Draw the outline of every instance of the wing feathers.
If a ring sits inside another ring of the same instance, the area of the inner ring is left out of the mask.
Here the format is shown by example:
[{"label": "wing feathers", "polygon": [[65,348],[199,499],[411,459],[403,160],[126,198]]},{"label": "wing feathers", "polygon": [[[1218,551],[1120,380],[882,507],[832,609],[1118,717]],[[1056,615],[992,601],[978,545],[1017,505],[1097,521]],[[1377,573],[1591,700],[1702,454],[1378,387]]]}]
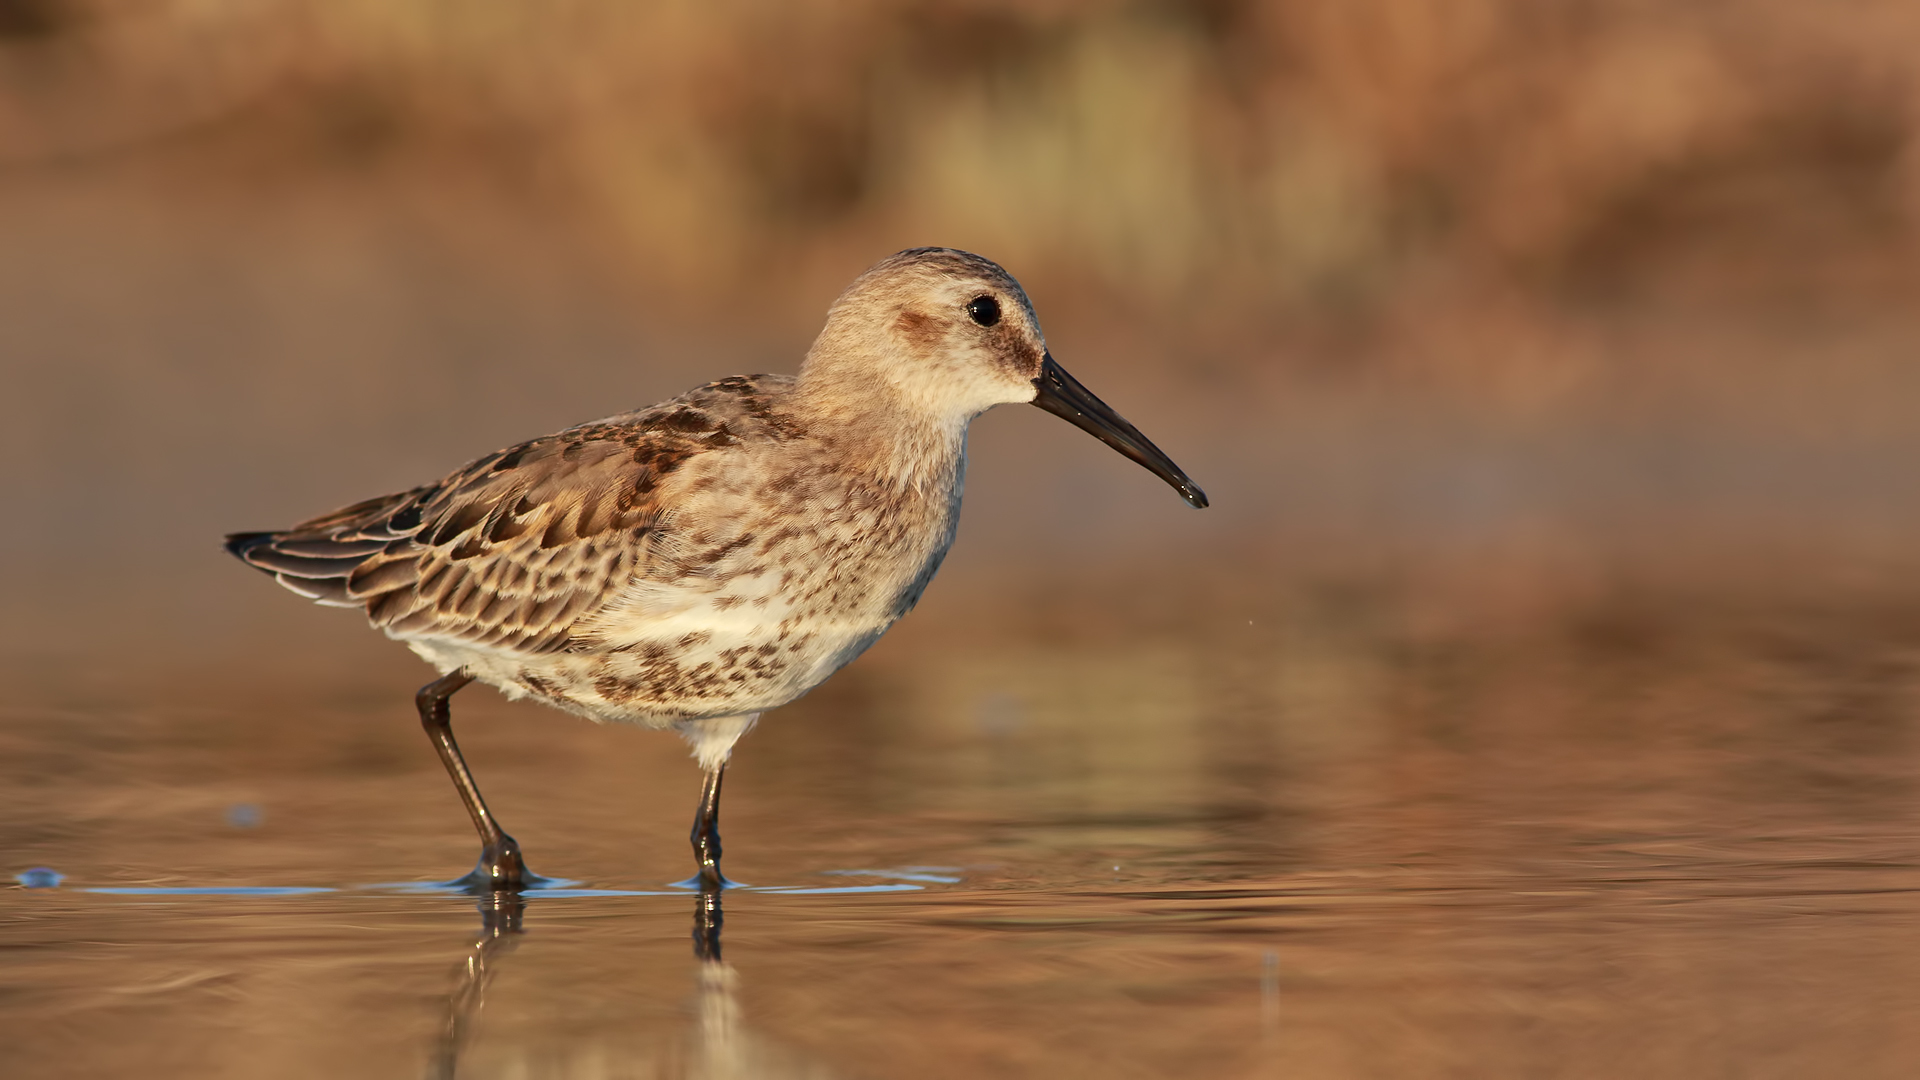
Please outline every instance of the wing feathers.
[{"label": "wing feathers", "polygon": [[310,540],[288,539],[278,540],[272,547],[283,555],[333,559],[348,557],[362,557],[381,551],[387,547],[389,540],[378,538],[369,538],[360,540],[336,539]]},{"label": "wing feathers", "polygon": [[350,555],[333,558],[322,558],[288,553],[276,544],[259,544],[241,557],[255,566],[301,578],[326,578],[347,574],[363,561],[363,556]]},{"label": "wing feathers", "polygon": [[762,376],[723,380],[651,409],[544,437],[481,459],[434,484],[354,504],[278,533],[241,533],[227,537],[227,550],[300,594],[324,604],[364,607],[372,622],[395,633],[443,636],[541,653],[566,648],[573,624],[611,599],[647,561],[666,493],[661,484],[693,456],[737,443],[744,432],[759,438],[792,438],[801,433],[768,404],[792,387],[788,377]]},{"label": "wing feathers", "polygon": [[354,594],[365,597],[371,597],[409,587],[418,580],[418,558],[404,557],[396,558],[367,559],[354,568],[347,576],[345,582],[347,589]]}]

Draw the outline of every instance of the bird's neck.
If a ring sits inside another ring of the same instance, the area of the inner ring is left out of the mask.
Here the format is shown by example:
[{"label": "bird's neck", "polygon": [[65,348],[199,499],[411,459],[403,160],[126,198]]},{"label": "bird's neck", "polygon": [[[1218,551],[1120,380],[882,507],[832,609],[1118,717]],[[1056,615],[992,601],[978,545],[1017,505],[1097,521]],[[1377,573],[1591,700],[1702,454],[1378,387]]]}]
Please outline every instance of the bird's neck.
[{"label": "bird's neck", "polygon": [[850,467],[891,487],[913,489],[926,493],[953,487],[964,464],[966,430],[973,413],[933,407],[908,395],[876,373],[818,363],[810,357],[790,398],[789,407],[811,436],[833,446],[836,457]]}]

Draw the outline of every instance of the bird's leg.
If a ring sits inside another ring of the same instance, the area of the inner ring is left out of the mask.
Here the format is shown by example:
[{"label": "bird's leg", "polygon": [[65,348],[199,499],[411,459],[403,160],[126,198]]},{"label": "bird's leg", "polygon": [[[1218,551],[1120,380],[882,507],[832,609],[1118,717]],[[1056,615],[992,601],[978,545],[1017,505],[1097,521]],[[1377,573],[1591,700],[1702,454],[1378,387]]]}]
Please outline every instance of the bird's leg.
[{"label": "bird's leg", "polygon": [[489,810],[463,758],[451,731],[449,697],[474,679],[463,670],[457,670],[423,687],[415,696],[421,722],[468,809],[484,847],[475,870],[453,883],[476,892],[517,891],[540,880],[526,870],[517,842],[501,828]]},{"label": "bird's leg", "polygon": [[697,883],[703,892],[720,890],[729,884],[720,871],[720,861],[722,850],[718,824],[721,790],[726,764],[723,759],[705,771],[699,807],[691,833],[691,841],[698,867]]},{"label": "bird's leg", "polygon": [[758,712],[727,717],[690,719],[675,725],[682,736],[688,740],[704,772],[700,803],[691,834],[691,841],[698,868],[698,876],[680,884],[697,888],[704,892],[715,892],[733,885],[720,872],[721,844],[718,827],[720,797],[725,770],[732,748],[740,737],[758,721]]}]

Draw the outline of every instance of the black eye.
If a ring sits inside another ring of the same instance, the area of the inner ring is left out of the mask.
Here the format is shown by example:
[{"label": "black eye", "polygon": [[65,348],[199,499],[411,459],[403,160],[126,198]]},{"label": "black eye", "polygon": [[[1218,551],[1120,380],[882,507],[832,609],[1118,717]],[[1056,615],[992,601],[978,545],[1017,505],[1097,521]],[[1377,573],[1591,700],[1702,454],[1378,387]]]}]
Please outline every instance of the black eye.
[{"label": "black eye", "polygon": [[970,301],[966,307],[969,316],[979,325],[989,327],[997,324],[1001,316],[1000,308],[996,299],[989,295],[982,295]]}]

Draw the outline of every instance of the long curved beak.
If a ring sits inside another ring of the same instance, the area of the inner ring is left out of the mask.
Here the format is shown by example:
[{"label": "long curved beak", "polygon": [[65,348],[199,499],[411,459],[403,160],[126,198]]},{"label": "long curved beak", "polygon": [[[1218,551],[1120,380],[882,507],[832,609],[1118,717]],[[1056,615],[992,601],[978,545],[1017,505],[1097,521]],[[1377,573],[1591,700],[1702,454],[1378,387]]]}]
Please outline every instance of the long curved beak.
[{"label": "long curved beak", "polygon": [[1187,503],[1196,508],[1208,507],[1207,496],[1179,467],[1140,432],[1077,381],[1055,362],[1049,353],[1044,357],[1040,372],[1033,382],[1038,392],[1032,404],[1065,419],[1088,432],[1161,478],[1176,490]]}]

